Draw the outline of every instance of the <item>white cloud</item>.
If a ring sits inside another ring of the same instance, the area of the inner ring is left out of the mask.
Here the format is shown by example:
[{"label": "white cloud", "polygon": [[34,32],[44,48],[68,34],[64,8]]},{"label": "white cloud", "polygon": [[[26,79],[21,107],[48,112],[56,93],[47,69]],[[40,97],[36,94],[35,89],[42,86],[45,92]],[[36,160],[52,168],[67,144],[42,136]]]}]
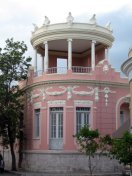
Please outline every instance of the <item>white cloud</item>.
[{"label": "white cloud", "polygon": [[14,16],[23,16],[28,19],[28,15],[34,17],[32,18],[37,19],[37,22],[42,22],[43,19],[46,14],[51,20],[51,22],[61,21],[65,21],[65,18],[70,10],[75,17],[84,13],[92,14],[95,13],[99,14],[100,13],[104,13],[114,11],[119,9],[126,5],[129,7],[132,6],[131,0],[121,0],[119,1],[117,0],[113,2],[112,0],[85,0],[78,1],[76,0],[3,0],[0,5],[0,21],[7,20],[14,18]]},{"label": "white cloud", "polygon": [[[97,20],[100,15],[108,13],[113,13],[122,9],[123,13],[121,13],[121,15],[128,13],[132,14],[131,12],[132,10],[132,1],[130,0],[114,0],[116,1],[108,0],[1,0],[0,5],[0,47],[2,47],[4,43],[4,41],[8,38],[14,37],[16,41],[17,40],[24,40],[28,46],[32,55],[31,47],[30,42],[31,32],[33,29],[32,23],[36,23],[39,26],[43,24],[44,16],[48,16],[51,22],[52,23],[61,22],[65,22],[69,11],[71,11],[73,16],[74,16],[75,20],[79,20],[83,19],[86,23],[88,20],[94,13],[97,14]],[[118,26],[118,20],[117,22],[116,26],[117,24]],[[124,12],[123,8],[125,8]],[[127,27],[126,25],[126,29],[127,31]]]}]

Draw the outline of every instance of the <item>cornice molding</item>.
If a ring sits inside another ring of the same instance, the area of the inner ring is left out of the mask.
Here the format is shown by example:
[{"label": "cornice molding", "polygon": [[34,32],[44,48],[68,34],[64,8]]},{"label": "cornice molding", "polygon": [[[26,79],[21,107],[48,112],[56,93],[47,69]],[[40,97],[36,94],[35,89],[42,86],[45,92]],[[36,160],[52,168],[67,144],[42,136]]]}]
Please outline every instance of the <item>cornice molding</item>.
[{"label": "cornice molding", "polygon": [[94,40],[103,43],[108,46],[111,47],[114,40],[114,37],[112,36],[112,32],[106,28],[101,26],[84,23],[73,23],[73,25],[69,27],[68,25],[67,27],[67,23],[62,23],[58,24],[54,24],[47,27],[41,27],[36,30],[32,35],[31,39],[31,43],[33,46],[34,47],[38,46],[38,45],[43,43],[44,41],[48,41],[64,39],[72,38],[73,39],[77,39]]},{"label": "cornice molding", "polygon": [[128,76],[129,76],[129,74],[132,70],[132,57],[128,59],[122,64],[121,68],[122,72]]},{"label": "cornice molding", "polygon": [[52,81],[50,80],[48,81],[42,81],[37,83],[31,84],[33,85],[28,85],[24,88],[22,89],[25,91],[29,89],[33,89],[35,87],[46,85],[50,85],[50,86],[54,84],[62,84],[63,87],[63,85],[67,85],[71,84],[73,85],[76,84],[76,85],[80,84],[78,85],[83,84],[91,84],[92,86],[96,86],[97,88],[97,86],[112,87],[118,87],[129,88],[129,84],[124,83],[110,82],[105,81],[91,80],[52,80]]}]

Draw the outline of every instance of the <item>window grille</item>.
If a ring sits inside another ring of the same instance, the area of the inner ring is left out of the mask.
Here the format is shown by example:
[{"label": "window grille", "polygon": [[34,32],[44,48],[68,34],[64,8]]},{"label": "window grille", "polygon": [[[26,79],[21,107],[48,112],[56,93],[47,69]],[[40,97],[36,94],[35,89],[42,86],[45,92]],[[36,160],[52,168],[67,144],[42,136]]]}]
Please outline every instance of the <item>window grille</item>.
[{"label": "window grille", "polygon": [[90,112],[90,108],[88,107],[76,107],[76,132],[78,133],[82,127],[86,126],[84,125],[89,125],[89,120]]}]

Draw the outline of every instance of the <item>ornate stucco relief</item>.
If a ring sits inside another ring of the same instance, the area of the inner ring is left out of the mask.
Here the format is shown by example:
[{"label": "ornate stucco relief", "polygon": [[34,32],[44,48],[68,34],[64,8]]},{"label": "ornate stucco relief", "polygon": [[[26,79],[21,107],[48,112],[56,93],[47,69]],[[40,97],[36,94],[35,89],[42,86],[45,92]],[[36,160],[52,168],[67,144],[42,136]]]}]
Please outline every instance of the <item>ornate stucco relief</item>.
[{"label": "ornate stucco relief", "polygon": [[56,100],[52,101],[48,101],[48,105],[51,106],[61,105],[65,105],[66,101],[64,100]]},{"label": "ornate stucco relief", "polygon": [[36,108],[40,108],[41,106],[41,102],[38,102],[33,104],[34,110]]},{"label": "ornate stucco relief", "polygon": [[32,91],[27,91],[26,94],[27,98],[27,102],[30,103],[32,103],[33,98],[33,94]]},{"label": "ornate stucco relief", "polygon": [[109,87],[105,87],[104,89],[99,91],[99,92],[103,92],[104,94],[105,100],[105,104],[107,107],[108,103],[108,100],[110,92],[111,93],[116,93],[116,91],[111,91]]},{"label": "ornate stucco relief", "polygon": [[40,89],[39,88],[40,94],[38,95],[42,96],[42,97],[43,102],[46,98],[45,88],[44,90],[44,88]]},{"label": "ornate stucco relief", "polygon": [[51,96],[55,96],[64,94],[66,92],[66,88],[62,86],[60,86],[58,87],[64,90],[60,91],[53,91],[55,92],[47,91],[53,88],[51,87],[49,87],[45,89],[46,94]]},{"label": "ornate stucco relief", "polygon": [[99,99],[99,90],[97,86],[94,90],[95,96],[95,101],[98,101]]},{"label": "ornate stucco relief", "polygon": [[[88,91],[77,91],[73,89],[73,91],[72,89],[73,94],[85,96],[86,95],[93,95],[94,93],[94,89],[91,87],[86,87],[90,90]],[[79,87],[80,86],[76,86],[75,88]]]},{"label": "ornate stucco relief", "polygon": [[105,72],[105,74],[108,73],[109,69],[108,63],[107,65],[106,63],[103,67],[103,72]]},{"label": "ornate stucco relief", "polygon": [[82,104],[86,106],[90,106],[94,103],[92,101],[88,100],[75,100],[74,103],[74,105],[79,106],[83,105]]},{"label": "ornate stucco relief", "polygon": [[99,88],[98,87],[92,88],[94,87],[87,87],[88,91],[78,90],[75,89],[80,87],[78,86],[67,86],[69,87],[61,86],[57,87],[61,90],[55,91],[50,91],[54,88],[53,87],[49,87],[45,88],[37,89],[36,94],[34,90],[29,92],[27,92],[28,101],[32,103],[33,99],[41,97],[43,101],[46,99],[46,95],[51,96],[57,96],[62,95],[66,93],[67,93],[67,100],[70,100],[71,99],[73,94],[75,95],[82,96],[94,96],[95,101],[98,101],[99,99],[99,93],[104,93],[105,100],[105,104],[107,107],[108,103],[109,95],[111,93],[116,93],[115,91],[111,91],[109,87],[105,87],[103,90],[99,90]]},{"label": "ornate stucco relief", "polygon": [[95,98],[95,101],[98,101],[99,99],[99,92],[98,87],[94,88],[90,87],[87,87],[88,91],[78,90],[75,89],[80,87],[78,86],[66,86],[68,87],[62,86],[57,87],[61,90],[56,91],[52,91],[53,87],[49,87],[45,88],[36,89],[36,92],[33,90],[29,92],[27,92],[28,97],[28,101],[32,103],[33,99],[41,97],[43,101],[46,99],[46,95],[51,96],[57,96],[62,95],[66,93],[67,93],[67,100],[70,100],[71,99],[73,94],[75,95],[84,96],[93,96],[94,94]]}]

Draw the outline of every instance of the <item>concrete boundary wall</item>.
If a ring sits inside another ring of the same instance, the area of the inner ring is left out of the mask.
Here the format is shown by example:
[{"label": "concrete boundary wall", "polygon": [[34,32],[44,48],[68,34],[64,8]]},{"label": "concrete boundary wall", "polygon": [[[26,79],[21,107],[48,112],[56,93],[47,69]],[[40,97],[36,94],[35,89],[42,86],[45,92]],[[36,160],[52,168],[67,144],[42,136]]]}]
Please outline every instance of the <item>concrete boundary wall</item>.
[{"label": "concrete boundary wall", "polygon": [[[29,151],[31,152],[26,152],[24,153],[23,164],[23,169],[34,172],[58,172],[56,173],[63,172],[65,173],[70,172],[88,172],[88,158],[84,155],[80,153],[68,153],[52,152],[54,153],[46,152],[48,153],[43,152]],[[112,160],[105,156],[101,156],[99,159],[98,153],[93,159],[93,163],[95,167],[96,166],[95,172],[98,173],[117,173],[121,172],[122,168],[122,166],[116,160]]]}]

